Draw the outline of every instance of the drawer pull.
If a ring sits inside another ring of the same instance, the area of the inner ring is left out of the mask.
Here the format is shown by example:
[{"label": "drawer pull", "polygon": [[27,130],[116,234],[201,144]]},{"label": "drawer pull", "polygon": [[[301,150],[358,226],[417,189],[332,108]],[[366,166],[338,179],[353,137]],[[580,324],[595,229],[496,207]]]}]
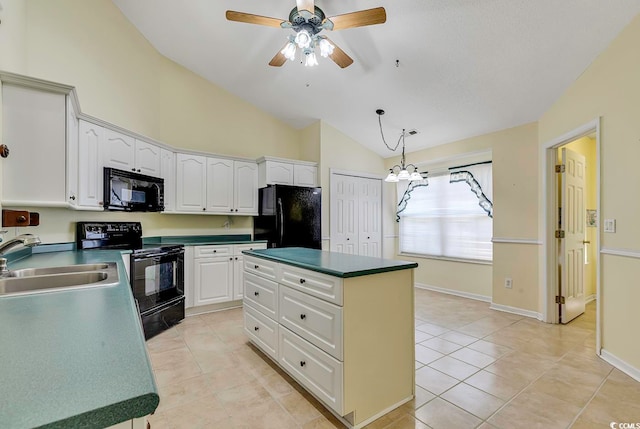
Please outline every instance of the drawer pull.
[{"label": "drawer pull", "polygon": [[300,279],[299,280],[300,284],[304,284],[306,281],[306,280],[302,278]]},{"label": "drawer pull", "polygon": [[254,294],[254,296],[257,296],[255,297],[259,296],[259,291],[255,291]]},{"label": "drawer pull", "polygon": [[213,253],[217,253],[217,250],[213,250]]},{"label": "drawer pull", "polygon": [[300,361],[300,366],[303,367],[307,364],[306,363],[305,361]]},{"label": "drawer pull", "polygon": [[259,269],[259,266],[258,265],[254,265],[254,269],[257,269],[255,270]]},{"label": "drawer pull", "polygon": [[259,327],[257,326],[255,326],[254,329],[254,331],[259,331]]},{"label": "drawer pull", "polygon": [[302,320],[306,319],[306,314],[300,314],[300,319]]}]

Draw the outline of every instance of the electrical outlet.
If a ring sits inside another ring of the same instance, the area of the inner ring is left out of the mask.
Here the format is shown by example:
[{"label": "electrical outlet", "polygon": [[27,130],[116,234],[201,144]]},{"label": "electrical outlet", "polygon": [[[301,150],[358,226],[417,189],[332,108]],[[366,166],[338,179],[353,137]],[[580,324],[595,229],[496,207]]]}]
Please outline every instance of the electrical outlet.
[{"label": "electrical outlet", "polygon": [[505,283],[504,281],[505,288],[507,288],[511,289],[512,287],[512,279],[510,278],[505,278]]},{"label": "electrical outlet", "polygon": [[604,232],[611,233],[615,233],[616,231],[616,220],[614,219],[604,219]]}]

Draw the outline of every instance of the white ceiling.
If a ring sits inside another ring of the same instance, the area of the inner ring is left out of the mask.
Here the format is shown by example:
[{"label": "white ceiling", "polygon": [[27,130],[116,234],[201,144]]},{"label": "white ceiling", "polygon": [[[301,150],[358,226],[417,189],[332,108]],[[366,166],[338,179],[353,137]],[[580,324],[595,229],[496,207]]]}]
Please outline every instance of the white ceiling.
[{"label": "white ceiling", "polygon": [[319,57],[319,66],[307,69],[299,61],[286,63],[282,68],[268,67],[268,62],[284,45],[290,30],[227,21],[224,13],[228,9],[287,20],[296,0],[112,0],[160,53],[296,128],[301,128],[321,119],[384,157],[394,156],[381,141],[375,109],[382,108],[387,112],[382,118],[387,141],[395,143],[402,129],[417,129],[419,134],[406,139],[407,152],[536,121],[640,11],[639,0],[315,0],[328,17],[382,5],[387,10],[387,23],[379,25],[329,32],[328,36],[354,59],[354,64],[343,70],[328,59]]}]

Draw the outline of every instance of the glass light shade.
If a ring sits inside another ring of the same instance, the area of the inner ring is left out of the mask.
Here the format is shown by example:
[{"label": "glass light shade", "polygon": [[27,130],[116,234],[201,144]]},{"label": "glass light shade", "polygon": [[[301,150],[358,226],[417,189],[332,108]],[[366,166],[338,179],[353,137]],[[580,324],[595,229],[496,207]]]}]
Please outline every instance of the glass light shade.
[{"label": "glass light shade", "polygon": [[310,35],[306,30],[302,30],[297,33],[295,38],[295,42],[298,46],[298,47],[302,49],[307,48],[310,46],[312,40]]},{"label": "glass light shade", "polygon": [[410,175],[409,179],[410,181],[423,180],[423,178],[419,172],[415,171]]},{"label": "glass light shade", "polygon": [[287,59],[292,61],[295,60],[296,47],[295,43],[291,42],[284,47],[281,52]]},{"label": "glass light shade", "polygon": [[410,176],[409,172],[405,169],[402,169],[398,175],[398,179],[401,180],[409,180]]},{"label": "glass light shade", "polygon": [[316,56],[314,52],[309,52],[311,53],[307,53],[306,56],[305,66],[312,67],[318,65],[318,62]]},{"label": "glass light shade", "polygon": [[399,182],[398,176],[391,171],[385,179],[385,182],[390,182],[394,183]]},{"label": "glass light shade", "polygon": [[335,47],[326,39],[324,39],[324,38],[320,40],[319,45],[320,49],[320,53],[322,57],[326,58],[333,53]]}]

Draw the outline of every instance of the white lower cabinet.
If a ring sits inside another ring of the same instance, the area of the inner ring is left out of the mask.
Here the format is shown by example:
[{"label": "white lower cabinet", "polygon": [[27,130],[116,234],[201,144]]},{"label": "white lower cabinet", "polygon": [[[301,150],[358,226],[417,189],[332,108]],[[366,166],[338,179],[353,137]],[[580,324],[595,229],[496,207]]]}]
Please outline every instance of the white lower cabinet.
[{"label": "white lower cabinet", "polygon": [[304,388],[318,399],[348,427],[360,428],[413,398],[415,384],[413,271],[405,270],[342,278],[250,255],[244,255],[244,330],[250,341],[272,359]]},{"label": "white lower cabinet", "polygon": [[266,243],[252,243],[252,244],[188,246],[185,252],[185,291],[187,308],[217,304],[223,304],[229,302],[241,300],[244,295],[244,256],[241,252],[245,250],[262,249],[266,248]]}]

